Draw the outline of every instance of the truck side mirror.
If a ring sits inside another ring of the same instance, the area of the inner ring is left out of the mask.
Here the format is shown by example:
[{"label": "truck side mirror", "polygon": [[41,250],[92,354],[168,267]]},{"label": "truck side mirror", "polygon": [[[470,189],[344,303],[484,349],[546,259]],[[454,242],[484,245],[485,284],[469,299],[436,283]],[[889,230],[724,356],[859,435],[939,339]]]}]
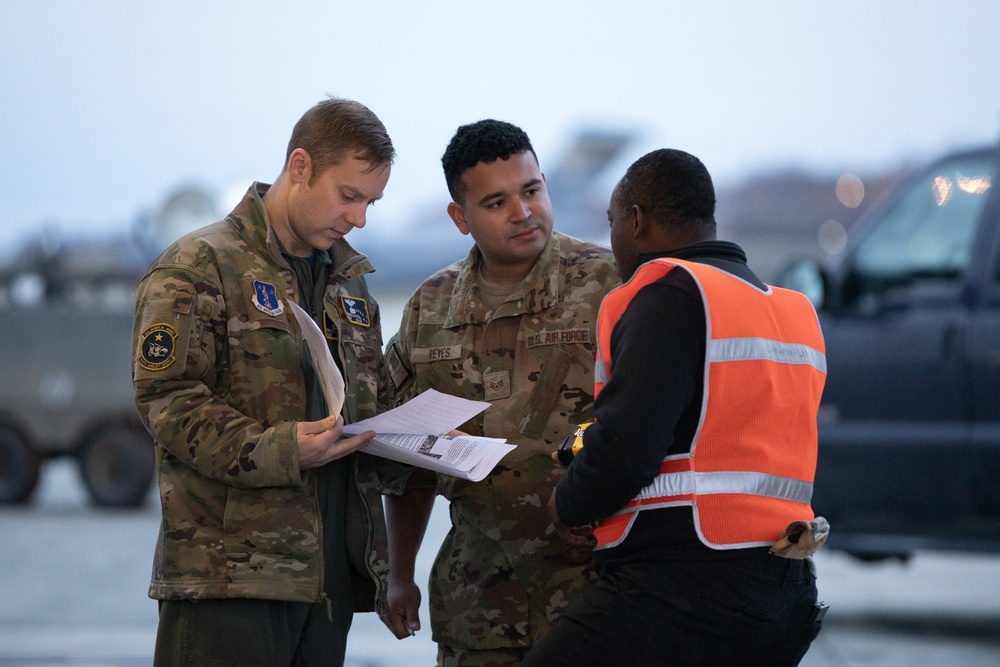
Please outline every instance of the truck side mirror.
[{"label": "truck side mirror", "polygon": [[778,272],[775,281],[775,285],[800,292],[805,295],[817,310],[822,308],[827,296],[829,280],[828,275],[819,263],[813,259],[802,259],[791,262]]}]

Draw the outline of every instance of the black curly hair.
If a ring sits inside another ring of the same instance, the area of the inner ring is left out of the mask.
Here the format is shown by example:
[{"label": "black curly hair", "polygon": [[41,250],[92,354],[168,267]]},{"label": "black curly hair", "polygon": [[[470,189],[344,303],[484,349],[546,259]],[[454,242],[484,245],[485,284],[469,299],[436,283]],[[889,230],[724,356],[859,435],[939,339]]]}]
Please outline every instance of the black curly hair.
[{"label": "black curly hair", "polygon": [[617,185],[616,194],[618,205],[624,209],[638,204],[656,223],[677,225],[692,224],[715,229],[714,217],[716,201],[714,187],[711,177],[705,166],[697,157],[678,149],[659,149],[648,153],[634,162]]},{"label": "black curly hair", "polygon": [[449,192],[456,203],[463,204],[464,194],[461,182],[462,175],[468,170],[480,163],[491,163],[499,159],[504,161],[514,155],[530,152],[538,163],[537,156],[526,133],[520,128],[510,123],[491,119],[484,119],[458,128],[441,159]]}]

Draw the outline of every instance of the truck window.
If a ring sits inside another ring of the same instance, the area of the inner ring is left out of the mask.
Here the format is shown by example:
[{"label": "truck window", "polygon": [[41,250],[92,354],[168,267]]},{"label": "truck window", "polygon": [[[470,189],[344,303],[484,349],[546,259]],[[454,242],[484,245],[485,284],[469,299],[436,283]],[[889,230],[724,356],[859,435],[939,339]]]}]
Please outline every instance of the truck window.
[{"label": "truck window", "polygon": [[959,288],[970,260],[976,229],[994,177],[994,162],[984,157],[965,157],[942,163],[912,182],[874,227],[870,229],[856,249],[852,270],[845,285],[848,304],[864,310],[876,309],[887,291],[903,287],[936,289]]}]

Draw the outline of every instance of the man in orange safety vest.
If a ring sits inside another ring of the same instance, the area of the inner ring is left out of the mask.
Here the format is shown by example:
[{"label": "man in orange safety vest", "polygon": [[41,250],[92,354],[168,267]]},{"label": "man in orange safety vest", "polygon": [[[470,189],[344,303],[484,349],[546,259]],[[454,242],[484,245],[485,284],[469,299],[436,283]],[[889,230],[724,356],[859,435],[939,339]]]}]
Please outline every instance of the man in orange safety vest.
[{"label": "man in orange safety vest", "polygon": [[682,151],[661,148],[642,157],[630,167],[614,189],[608,210],[612,246],[623,283],[604,298],[597,325],[598,351],[595,372],[595,421],[582,433],[583,445],[552,495],[548,507],[562,535],[571,542],[584,542],[592,525],[597,542],[593,557],[601,578],[567,610],[523,663],[523,667],[570,665],[797,665],[818,633],[826,606],[817,602],[814,565],[808,557],[825,538],[826,524],[809,506],[817,454],[816,416],[826,376],[825,346],[816,313],[803,294],[765,285],[748,266],[744,251],[734,243],[716,240],[715,195],[711,177],[699,159]]}]

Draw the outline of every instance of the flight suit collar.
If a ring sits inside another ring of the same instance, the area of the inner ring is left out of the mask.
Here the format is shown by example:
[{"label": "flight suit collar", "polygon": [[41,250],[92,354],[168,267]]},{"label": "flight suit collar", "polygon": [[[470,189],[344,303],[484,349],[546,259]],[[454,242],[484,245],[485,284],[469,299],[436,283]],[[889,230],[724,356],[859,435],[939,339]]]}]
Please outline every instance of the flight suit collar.
[{"label": "flight suit collar", "polygon": [[[280,267],[291,270],[276,234],[268,219],[263,202],[263,197],[271,185],[255,181],[250,187],[244,197],[227,217],[227,220],[241,236],[251,250],[274,261]],[[332,263],[331,278],[334,282],[342,283],[375,271],[367,256],[354,249],[344,238],[336,241],[328,250]]]}]

